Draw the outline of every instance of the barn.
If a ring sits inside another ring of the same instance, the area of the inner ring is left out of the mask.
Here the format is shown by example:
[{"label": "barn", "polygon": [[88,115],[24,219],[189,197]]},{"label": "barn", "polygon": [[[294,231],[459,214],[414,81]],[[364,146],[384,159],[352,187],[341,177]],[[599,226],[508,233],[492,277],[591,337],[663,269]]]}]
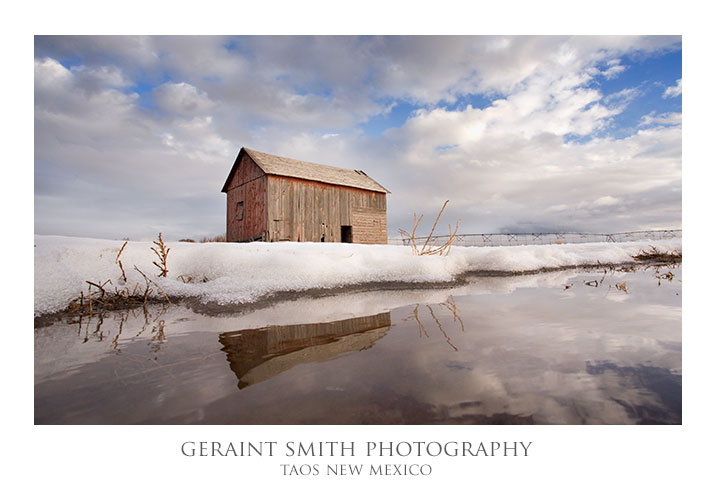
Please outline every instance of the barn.
[{"label": "barn", "polygon": [[353,170],[311,163],[261,152],[243,147],[240,151],[221,191],[227,194],[227,212],[226,233],[227,241],[236,242],[258,241],[341,242],[372,244],[387,244],[387,221],[386,208],[388,191],[361,170]]}]

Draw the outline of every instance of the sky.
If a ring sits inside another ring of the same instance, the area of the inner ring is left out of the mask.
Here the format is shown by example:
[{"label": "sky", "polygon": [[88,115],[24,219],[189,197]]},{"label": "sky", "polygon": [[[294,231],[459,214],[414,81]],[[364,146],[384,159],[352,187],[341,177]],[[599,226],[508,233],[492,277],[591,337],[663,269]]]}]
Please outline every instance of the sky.
[{"label": "sky", "polygon": [[217,235],[225,231],[225,194],[219,192],[241,146],[311,162],[362,170],[388,189],[388,235],[397,237],[399,228],[412,229],[414,213],[425,215],[424,233],[446,199],[450,200],[438,231],[460,220],[461,233],[572,231],[603,232],[681,228],[682,198],[682,55],[681,36],[151,36],[36,36],[34,47],[34,191],[35,233],[117,239],[147,239],[161,232],[169,240]]}]

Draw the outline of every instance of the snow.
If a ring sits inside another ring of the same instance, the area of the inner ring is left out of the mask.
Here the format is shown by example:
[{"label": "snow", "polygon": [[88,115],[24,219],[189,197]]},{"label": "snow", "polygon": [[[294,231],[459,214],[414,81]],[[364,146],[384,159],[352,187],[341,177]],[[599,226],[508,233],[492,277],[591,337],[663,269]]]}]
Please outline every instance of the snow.
[{"label": "snow", "polygon": [[[152,278],[171,297],[196,297],[202,301],[223,304],[251,303],[274,293],[321,288],[332,289],[353,285],[390,282],[417,283],[452,282],[461,274],[474,271],[523,272],[571,266],[635,262],[632,256],[655,247],[658,252],[681,252],[681,240],[643,242],[508,246],[504,247],[454,247],[448,256],[414,256],[410,247],[393,245],[369,245],[326,243],[195,243],[167,242],[170,250],[167,261],[169,278],[156,278],[158,270],[152,263],[157,258],[150,248],[155,245],[150,242],[128,242],[120,257],[127,276],[126,284],[120,284],[121,271],[115,260],[124,241],[35,235],[35,316],[62,310],[88,286],[85,281],[100,283],[110,279],[113,286],[134,288],[139,283],[143,290],[144,280],[134,266]],[[185,283],[178,277],[193,278],[191,283]]]}]

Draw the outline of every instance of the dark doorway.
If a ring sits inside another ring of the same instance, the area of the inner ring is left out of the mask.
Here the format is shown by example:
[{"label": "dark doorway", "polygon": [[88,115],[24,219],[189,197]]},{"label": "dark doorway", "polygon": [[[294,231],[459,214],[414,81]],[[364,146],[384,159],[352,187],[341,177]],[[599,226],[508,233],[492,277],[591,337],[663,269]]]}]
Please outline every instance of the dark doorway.
[{"label": "dark doorway", "polygon": [[341,226],[341,242],[346,243],[352,243],[352,226]]}]

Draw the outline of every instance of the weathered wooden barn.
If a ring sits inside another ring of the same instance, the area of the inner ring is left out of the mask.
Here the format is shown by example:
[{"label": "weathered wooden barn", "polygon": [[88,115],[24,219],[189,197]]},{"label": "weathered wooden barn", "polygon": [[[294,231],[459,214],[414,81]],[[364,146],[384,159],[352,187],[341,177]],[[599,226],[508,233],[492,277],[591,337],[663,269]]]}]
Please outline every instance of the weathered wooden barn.
[{"label": "weathered wooden barn", "polygon": [[231,368],[238,378],[238,387],[242,389],[250,385],[266,380],[301,364],[323,362],[333,359],[343,354],[367,349],[386,334],[392,325],[390,311],[370,316],[360,317],[324,323],[271,326],[255,329],[247,329],[221,333],[219,339]]},{"label": "weathered wooden barn", "polygon": [[221,191],[227,193],[227,241],[234,242],[258,241],[347,242],[369,244],[387,244],[386,189],[360,170],[352,170],[311,163],[273,155],[242,147]]}]

